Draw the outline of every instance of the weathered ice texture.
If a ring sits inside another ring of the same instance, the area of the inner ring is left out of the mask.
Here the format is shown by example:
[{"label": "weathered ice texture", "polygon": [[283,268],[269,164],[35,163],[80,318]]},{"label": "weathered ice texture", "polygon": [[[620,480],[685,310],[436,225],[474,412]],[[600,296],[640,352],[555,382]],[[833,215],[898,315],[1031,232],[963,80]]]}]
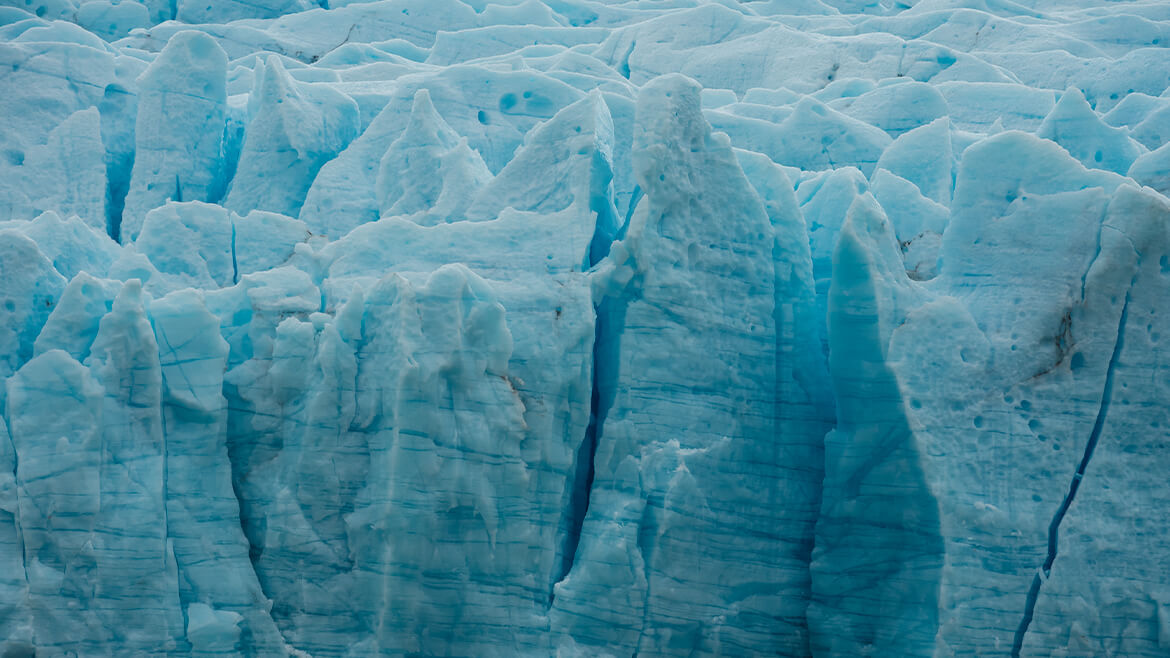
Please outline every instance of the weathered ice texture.
[{"label": "weathered ice texture", "polygon": [[12,656],[886,657],[1170,656],[1170,223],[1170,13],[1159,1],[771,0],[328,0],[23,0],[0,8],[0,656]]}]

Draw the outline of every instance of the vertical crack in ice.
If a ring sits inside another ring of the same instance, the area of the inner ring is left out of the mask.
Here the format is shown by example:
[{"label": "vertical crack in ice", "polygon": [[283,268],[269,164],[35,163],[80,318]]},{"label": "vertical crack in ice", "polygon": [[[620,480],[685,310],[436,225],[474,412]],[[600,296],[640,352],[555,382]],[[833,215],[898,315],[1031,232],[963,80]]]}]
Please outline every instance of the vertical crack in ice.
[{"label": "vertical crack in ice", "polygon": [[[27,552],[25,547],[24,534],[20,504],[21,490],[19,475],[20,459],[9,426],[11,418],[7,416],[4,404],[0,404],[0,440],[7,443],[6,448],[12,456],[12,469],[13,483],[12,487],[13,505],[11,512],[14,534],[23,577],[24,591],[27,596],[30,583]],[[29,641],[36,647],[36,626],[32,625]]]},{"label": "vertical crack in ice", "polygon": [[[594,341],[592,351],[592,372],[589,421],[576,455],[567,507],[562,516],[564,532],[560,549],[560,561],[549,588],[549,605],[551,609],[555,594],[555,585],[566,578],[574,564],[586,515],[588,510],[595,474],[594,460],[604,421],[613,402],[613,391],[617,376],[621,332],[624,326],[624,300],[605,296],[595,307]],[[587,255],[587,266],[592,269],[608,256],[613,243],[625,229],[625,225],[619,226],[612,191],[613,170],[609,153],[600,148],[594,151],[591,163],[591,184],[589,209],[594,215],[594,229]]]},{"label": "vertical crack in ice", "polygon": [[628,208],[621,226],[619,227],[615,237],[616,240],[624,240],[628,231],[633,215],[640,201],[644,195],[640,185],[635,185],[631,194],[628,204]]},{"label": "vertical crack in ice", "polygon": [[[178,561],[174,553],[173,539],[175,535],[169,521],[169,505],[171,498],[169,484],[169,448],[167,416],[165,409],[167,404],[165,388],[167,384],[163,378],[162,384],[164,390],[160,396],[159,410],[161,454],[161,497],[162,525],[164,532],[164,550],[175,563],[175,574],[178,579]],[[177,372],[182,375],[189,390],[194,392],[194,387],[181,366],[181,361],[177,352],[170,343],[162,324],[158,323],[151,317],[150,322],[157,341],[162,341],[157,345],[161,349],[165,345],[166,353],[174,358]],[[188,612],[187,607],[190,601],[184,599],[181,586],[176,582],[180,611],[183,617],[184,633],[188,623]],[[160,358],[159,368],[161,375],[162,365]],[[164,353],[159,349],[160,356]]]},{"label": "vertical crack in ice", "polygon": [[[596,357],[595,358],[590,417],[584,438],[578,450],[574,477],[568,512],[568,526],[565,538],[565,545],[562,551],[562,561],[553,584],[559,582],[567,576],[573,565],[585,516],[589,505],[592,486],[595,475],[594,461],[600,429]],[[550,606],[554,594],[550,588]]]},{"label": "vertical crack in ice", "polygon": [[[572,490],[566,515],[567,528],[561,553],[561,564],[554,580],[554,584],[564,579],[569,573],[574,563],[585,518],[588,510],[595,473],[594,459],[604,423],[613,400],[614,384],[617,380],[618,360],[621,333],[624,323],[624,300],[605,298],[598,307],[595,329],[590,419],[576,458],[576,469],[572,482]],[[550,587],[550,606],[554,594]]]},{"label": "vertical crack in ice", "polygon": [[629,45],[624,52],[619,61],[616,69],[620,75],[628,80],[631,78],[630,58],[636,46],[636,40],[632,39]]},{"label": "vertical crack in ice", "polygon": [[1067,493],[1050,522],[1048,529],[1047,556],[1041,568],[1034,577],[1026,598],[1024,614],[1013,641],[1012,654],[1013,658],[1019,658],[1025,637],[1033,618],[1042,585],[1049,577],[1058,552],[1059,534],[1060,526],[1076,496],[1103,430],[1107,417],[1111,402],[1115,370],[1124,344],[1124,337],[1133,282],[1130,283],[1121,312],[1116,340],[1107,368],[1100,406],[1082,458],[1072,478]]},{"label": "vertical crack in ice", "polygon": [[105,149],[107,212],[107,233],[114,242],[120,243],[121,224],[132,171],[136,153],[132,147],[127,152],[118,143],[119,128],[131,131],[126,137],[132,146],[134,140],[133,135],[134,123],[132,119],[121,126],[118,125],[117,117],[125,116],[126,105],[134,96],[119,84],[111,83],[104,88],[102,100],[97,104],[101,117],[100,132]]},{"label": "vertical crack in ice", "polygon": [[129,184],[128,176],[123,179],[114,177],[116,175],[112,172],[107,175],[106,199],[107,197],[106,234],[115,242],[120,243],[121,227],[125,202]]},{"label": "vertical crack in ice", "polygon": [[1094,256],[1089,260],[1090,266],[1086,268],[1081,277],[1081,283],[1080,298],[1082,302],[1085,300],[1088,277],[1093,265],[1100,256],[1102,248],[1102,234],[1106,225],[1104,222],[1105,218],[1103,215],[1101,224],[1098,229]]},{"label": "vertical crack in ice", "polygon": [[638,526],[636,545],[642,560],[645,583],[645,588],[643,599],[641,624],[633,658],[638,658],[641,652],[643,642],[647,637],[647,632],[653,595],[652,560],[657,539],[659,535],[658,520],[655,515],[655,508],[665,510],[665,502],[659,494],[647,495]]},{"label": "vertical crack in ice", "polygon": [[[239,274],[237,254],[237,230],[236,223],[233,219],[231,222],[231,252],[233,271],[233,285],[239,283]],[[324,296],[323,291],[321,296]]]}]

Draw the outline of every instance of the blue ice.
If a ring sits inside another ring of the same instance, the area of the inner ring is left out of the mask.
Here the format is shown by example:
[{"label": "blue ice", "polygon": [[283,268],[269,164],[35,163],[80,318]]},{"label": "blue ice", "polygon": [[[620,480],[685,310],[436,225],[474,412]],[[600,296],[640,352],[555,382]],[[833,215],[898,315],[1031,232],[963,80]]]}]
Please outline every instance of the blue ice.
[{"label": "blue ice", "polygon": [[0,321],[0,654],[15,656],[641,656],[1164,656],[1170,654],[1170,450],[1170,10],[1163,2],[1071,0],[320,0],[23,0],[0,5]]}]

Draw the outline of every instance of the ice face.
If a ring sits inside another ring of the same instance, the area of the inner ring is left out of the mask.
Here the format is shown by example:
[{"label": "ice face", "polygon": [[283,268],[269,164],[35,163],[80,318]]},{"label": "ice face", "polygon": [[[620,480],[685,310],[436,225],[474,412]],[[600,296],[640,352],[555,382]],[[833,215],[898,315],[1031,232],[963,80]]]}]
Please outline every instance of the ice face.
[{"label": "ice face", "polygon": [[27,0],[0,12],[0,529],[0,652],[5,655],[576,656],[1162,656],[1170,652],[1170,536],[1163,523],[1170,430],[1170,126],[1170,10],[1158,3],[817,0],[722,1],[436,0],[206,2]]}]

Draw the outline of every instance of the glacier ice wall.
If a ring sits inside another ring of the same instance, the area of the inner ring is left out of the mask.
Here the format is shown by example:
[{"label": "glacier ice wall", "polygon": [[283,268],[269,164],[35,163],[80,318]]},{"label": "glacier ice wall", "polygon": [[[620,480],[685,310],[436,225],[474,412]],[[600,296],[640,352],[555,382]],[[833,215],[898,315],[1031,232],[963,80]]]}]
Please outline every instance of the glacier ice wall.
[{"label": "glacier ice wall", "polygon": [[576,656],[1163,656],[1170,653],[1170,486],[1170,54],[1170,9],[1163,2],[1068,0],[630,0],[249,0],[12,0],[0,3],[0,650],[3,655]]}]

